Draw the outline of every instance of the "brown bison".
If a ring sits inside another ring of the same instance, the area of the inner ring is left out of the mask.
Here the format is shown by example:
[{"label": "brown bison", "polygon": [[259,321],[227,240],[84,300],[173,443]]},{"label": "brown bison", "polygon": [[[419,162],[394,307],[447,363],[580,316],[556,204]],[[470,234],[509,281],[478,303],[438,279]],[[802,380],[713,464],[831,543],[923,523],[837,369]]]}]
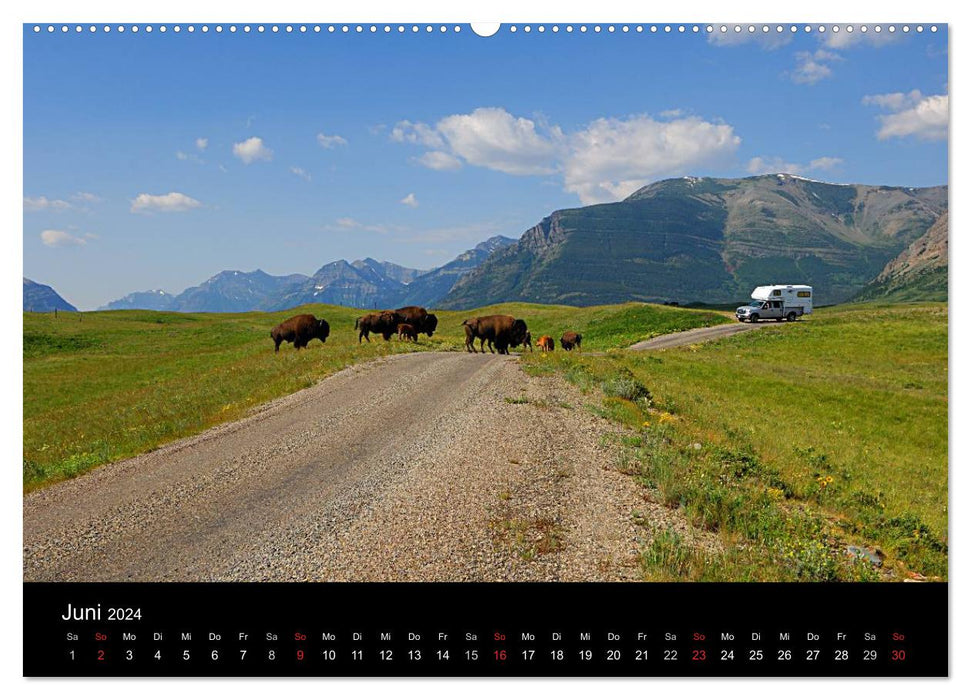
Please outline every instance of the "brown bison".
[{"label": "brown bison", "polygon": [[566,331],[561,338],[561,345],[563,349],[567,351],[571,350],[575,347],[579,352],[581,349],[582,335],[572,331]]},{"label": "brown bison", "polygon": [[303,314],[289,318],[272,329],[270,335],[275,344],[275,352],[279,351],[282,342],[291,342],[297,350],[307,347],[310,340],[316,338],[325,343],[330,331],[328,322],[322,319],[318,320],[312,314]]},{"label": "brown bison", "polygon": [[429,314],[424,307],[416,306],[407,306],[394,310],[399,323],[405,323],[413,326],[418,333],[425,333],[430,337],[432,336],[437,327],[438,319],[434,314]]},{"label": "brown bison", "polygon": [[474,347],[474,342],[477,337],[472,325],[469,325],[471,320],[463,321],[463,326],[465,333],[465,347],[467,351],[475,353],[477,352]]},{"label": "brown bison", "polygon": [[364,339],[370,342],[369,334],[373,332],[381,335],[386,341],[390,340],[391,336],[397,332],[397,327],[400,322],[395,312],[391,311],[382,311],[365,315],[357,319],[355,323],[355,329],[359,331],[359,343]]},{"label": "brown bison", "polygon": [[413,325],[410,324],[400,323],[397,328],[399,340],[409,339],[416,343],[418,339],[418,332]]},{"label": "brown bison", "polygon": [[501,354],[508,354],[508,349],[523,344],[529,331],[524,320],[505,315],[490,315],[490,316],[468,319],[462,323],[466,328],[467,349],[475,350],[471,342],[476,338],[480,338],[480,351],[484,352],[484,345],[488,342],[491,353],[497,351]]},{"label": "brown bison", "polygon": [[537,343],[542,352],[553,352],[555,348],[555,342],[553,338],[547,335],[542,335],[539,339]]}]

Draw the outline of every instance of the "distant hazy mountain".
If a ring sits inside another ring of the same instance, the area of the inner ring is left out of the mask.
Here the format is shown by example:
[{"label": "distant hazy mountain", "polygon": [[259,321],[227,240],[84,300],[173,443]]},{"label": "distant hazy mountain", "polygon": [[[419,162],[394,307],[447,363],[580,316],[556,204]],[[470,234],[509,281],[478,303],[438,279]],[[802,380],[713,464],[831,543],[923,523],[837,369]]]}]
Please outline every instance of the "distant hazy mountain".
[{"label": "distant hazy mountain", "polygon": [[23,311],[40,312],[51,312],[55,310],[77,311],[76,307],[66,301],[50,286],[38,283],[23,277]]},{"label": "distant hazy mountain", "polygon": [[232,271],[223,271],[198,286],[187,289],[176,298],[175,310],[187,312],[240,312],[256,309],[269,297],[279,294],[284,290],[307,279],[305,275],[272,276],[258,269],[252,272]]},{"label": "distant hazy mountain", "polygon": [[310,277],[281,291],[278,295],[267,297],[258,308],[273,310],[285,309],[304,304],[315,303],[333,304],[353,307],[368,308],[386,305],[387,300],[398,294],[406,285],[385,275],[383,271],[361,261],[353,265],[342,259],[323,266]]},{"label": "distant hazy mountain", "polygon": [[500,247],[511,243],[512,239],[497,236],[482,243],[443,266],[428,272],[370,258],[349,262],[341,260],[326,264],[309,277],[305,275],[272,276],[260,270],[252,272],[230,271],[221,272],[200,285],[173,296],[160,290],[133,293],[105,305],[105,309],[145,309],[190,312],[236,312],[254,310],[281,310],[309,303],[322,303],[364,308],[391,308],[413,303],[431,307],[448,293],[459,277],[472,269]]},{"label": "distant hazy mountain", "polygon": [[912,243],[901,253],[887,264],[878,276],[857,296],[857,300],[922,301],[946,301],[948,297],[948,239],[949,217],[946,211],[926,233]]},{"label": "distant hazy mountain", "polygon": [[499,250],[458,282],[441,304],[442,308],[472,308],[504,301],[524,301],[587,305],[635,300],[725,303],[745,299],[756,285],[781,281],[814,285],[819,303],[834,303],[849,299],[878,274],[889,261],[927,231],[947,207],[947,187],[914,188],[832,184],[781,174],[738,179],[684,178],[661,181],[642,188],[621,202],[556,211],[525,233],[517,243]]},{"label": "distant hazy mountain", "polygon": [[351,263],[351,266],[364,273],[383,280],[391,280],[403,284],[409,284],[417,277],[425,273],[425,271],[401,266],[394,263],[385,261],[381,262],[377,261],[372,258],[366,258],[363,260],[358,260]]},{"label": "distant hazy mountain", "polygon": [[494,252],[515,243],[515,239],[502,236],[494,236],[461,254],[451,262],[422,275],[411,281],[400,300],[395,306],[413,305],[434,306],[444,299],[462,276],[469,273],[480,265]]},{"label": "distant hazy mountain", "polygon": [[98,310],[139,309],[161,311],[169,311],[175,309],[177,297],[161,290],[150,290],[142,292],[134,292],[120,299],[110,302]]}]

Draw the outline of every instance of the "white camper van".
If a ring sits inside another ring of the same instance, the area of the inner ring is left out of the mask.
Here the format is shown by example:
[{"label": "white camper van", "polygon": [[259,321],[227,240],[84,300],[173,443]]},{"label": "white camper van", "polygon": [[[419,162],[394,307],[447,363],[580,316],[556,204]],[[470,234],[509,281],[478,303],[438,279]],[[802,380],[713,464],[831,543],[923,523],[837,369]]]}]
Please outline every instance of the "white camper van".
[{"label": "white camper van", "polygon": [[753,300],[750,304],[740,307],[736,311],[736,318],[741,322],[758,322],[765,319],[769,319],[794,321],[803,315],[812,313],[813,291],[812,287],[807,285],[791,285],[778,284],[756,287],[751,294]]}]

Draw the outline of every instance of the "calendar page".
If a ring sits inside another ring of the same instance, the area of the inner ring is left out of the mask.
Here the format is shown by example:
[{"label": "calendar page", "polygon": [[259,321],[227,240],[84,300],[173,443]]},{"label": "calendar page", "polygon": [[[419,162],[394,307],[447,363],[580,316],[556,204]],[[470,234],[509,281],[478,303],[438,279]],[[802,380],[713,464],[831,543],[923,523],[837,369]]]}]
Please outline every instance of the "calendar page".
[{"label": "calendar page", "polygon": [[23,26],[23,565],[25,676],[948,676],[948,26],[940,23],[267,23],[28,23]]}]

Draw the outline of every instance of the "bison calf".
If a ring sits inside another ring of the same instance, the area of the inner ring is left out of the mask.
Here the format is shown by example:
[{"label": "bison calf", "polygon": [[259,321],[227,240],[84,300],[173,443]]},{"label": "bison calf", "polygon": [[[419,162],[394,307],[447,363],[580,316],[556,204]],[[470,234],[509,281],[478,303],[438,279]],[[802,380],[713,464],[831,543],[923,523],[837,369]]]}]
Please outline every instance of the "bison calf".
[{"label": "bison calf", "polygon": [[566,331],[561,338],[561,345],[563,349],[568,351],[573,349],[575,347],[579,352],[581,349],[582,335],[572,331]]},{"label": "bison calf", "polygon": [[416,343],[418,339],[418,331],[410,324],[401,323],[397,328],[399,340],[409,339]]},{"label": "bison calf", "polygon": [[547,335],[542,335],[537,342],[538,346],[542,352],[553,352],[555,348],[555,342],[553,338]]},{"label": "bison calf", "polygon": [[307,347],[310,340],[316,338],[325,343],[330,331],[328,322],[322,319],[318,320],[312,314],[303,314],[289,318],[272,329],[270,335],[275,344],[275,352],[279,351],[282,342],[291,342],[297,350]]}]

